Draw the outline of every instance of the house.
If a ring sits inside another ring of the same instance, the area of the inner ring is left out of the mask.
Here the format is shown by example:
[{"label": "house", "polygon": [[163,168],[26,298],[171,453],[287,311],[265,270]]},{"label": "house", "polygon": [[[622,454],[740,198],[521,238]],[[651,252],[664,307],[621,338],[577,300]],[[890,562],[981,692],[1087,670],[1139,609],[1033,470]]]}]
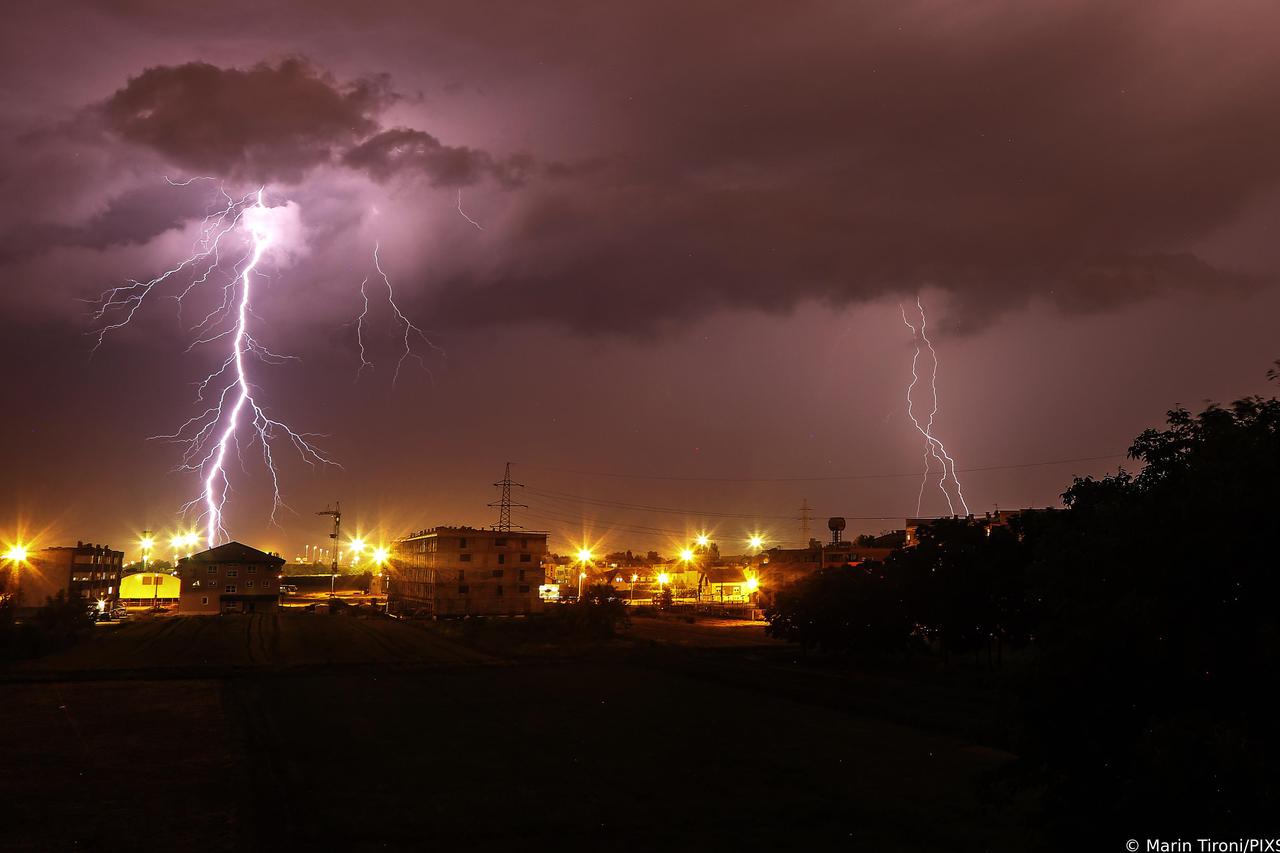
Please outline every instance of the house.
[{"label": "house", "polygon": [[467,527],[440,526],[407,536],[394,543],[390,559],[382,578],[390,612],[437,616],[486,615],[514,615],[538,612],[543,608],[539,588],[546,582],[542,563],[547,551],[547,532],[505,531]]},{"label": "house", "polygon": [[700,604],[725,605],[745,605],[754,603],[759,587],[759,581],[751,570],[738,566],[707,567],[702,571],[698,587],[698,600]]},{"label": "house", "polygon": [[279,608],[280,571],[286,561],[282,558],[234,541],[178,560],[178,570],[181,581],[179,614],[211,614],[269,612]]}]

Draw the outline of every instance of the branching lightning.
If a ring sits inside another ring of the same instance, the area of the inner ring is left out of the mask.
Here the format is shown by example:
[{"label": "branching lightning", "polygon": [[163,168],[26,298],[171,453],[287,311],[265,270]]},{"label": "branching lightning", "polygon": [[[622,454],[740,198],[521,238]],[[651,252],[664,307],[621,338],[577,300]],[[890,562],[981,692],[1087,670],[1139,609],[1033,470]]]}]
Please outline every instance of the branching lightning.
[{"label": "branching lightning", "polygon": [[[911,331],[916,345],[912,360],[912,380],[907,389],[908,415],[915,427],[925,439],[924,454],[924,471],[917,499],[917,515],[921,510],[924,492],[933,470],[932,461],[936,460],[940,468],[938,486],[947,502],[950,514],[954,515],[957,501],[964,514],[968,515],[968,508],[956,473],[955,464],[942,441],[933,434],[934,425],[938,410],[937,380],[939,363],[937,353],[927,335],[927,317],[919,296],[916,304],[921,319],[918,327],[909,321],[904,308],[899,304],[903,322]],[[914,412],[914,392],[919,381],[918,362],[922,353],[922,344],[929,352],[932,363],[930,374],[930,388],[932,396],[932,407],[923,425]],[[946,485],[949,477],[955,493],[954,500]]]},{"label": "branching lightning", "polygon": [[[202,492],[182,507],[183,514],[194,513],[205,529],[209,548],[228,538],[222,514],[231,490],[227,453],[234,448],[238,459],[242,450],[240,429],[243,424],[249,431],[248,446],[258,443],[272,483],[272,522],[284,504],[273,445],[283,439],[309,464],[336,464],[310,442],[316,435],[299,432],[271,416],[255,397],[248,371],[249,355],[270,366],[297,358],[273,352],[254,338],[250,330],[254,278],[262,274],[259,267],[276,237],[262,189],[236,198],[221,190],[224,206],[204,218],[190,256],[148,282],[133,281],[106,291],[97,299],[93,318],[97,322],[95,352],[109,333],[130,323],[148,296],[170,280],[188,273],[191,277],[185,288],[173,296],[181,309],[183,299],[213,277],[220,269],[222,246],[232,232],[243,229],[248,249],[234,264],[233,273],[222,286],[222,301],[195,326],[196,337],[189,349],[229,338],[228,354],[216,369],[197,384],[196,401],[206,403],[204,410],[183,423],[174,433],[154,437],[185,445],[178,469],[199,473]],[[208,177],[176,182],[165,178],[173,186],[185,186]]]},{"label": "branching lightning", "polygon": [[[409,358],[416,359],[429,376],[434,377],[424,358],[412,348],[415,337],[422,340],[428,347],[439,354],[444,355],[444,350],[431,341],[423,330],[407,318],[395,300],[394,289],[389,277],[382,267],[380,259],[380,242],[375,242],[373,257],[375,269],[384,282],[387,290],[387,299],[395,319],[402,331],[402,347],[393,376],[393,387],[397,381],[404,363]],[[367,366],[372,368],[372,362],[367,361],[362,331],[362,325],[368,311],[368,300],[365,288],[367,277],[361,285],[361,292],[364,302],[364,309],[357,319],[357,338],[361,352],[361,371]]]}]

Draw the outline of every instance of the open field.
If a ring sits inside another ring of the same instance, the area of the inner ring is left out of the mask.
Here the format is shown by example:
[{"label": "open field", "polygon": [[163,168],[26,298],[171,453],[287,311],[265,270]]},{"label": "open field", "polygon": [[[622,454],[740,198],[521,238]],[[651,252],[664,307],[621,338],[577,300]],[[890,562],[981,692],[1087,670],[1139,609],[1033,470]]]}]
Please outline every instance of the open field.
[{"label": "open field", "polygon": [[413,625],[385,619],[317,616],[308,612],[227,616],[169,617],[99,626],[92,640],[21,666],[16,672],[62,674],[137,671],[191,673],[249,667],[292,667],[369,664],[448,664],[481,662],[486,657]]},{"label": "open field", "polygon": [[[850,711],[822,697],[835,682],[796,670],[778,690],[768,668],[782,666],[773,651],[658,649],[642,656],[501,665],[411,624],[284,613],[272,616],[173,619],[128,626],[40,663],[40,675],[10,670],[0,713],[0,753],[7,757],[0,794],[16,816],[0,827],[2,849],[132,848],[202,850],[289,849],[421,849],[436,846],[544,848],[578,841],[601,847],[676,849],[735,847],[902,850],[1030,849],[1021,812],[983,799],[983,775],[1007,764],[1009,756],[923,726],[909,726]],[[208,661],[207,677],[187,677],[182,660]],[[132,655],[155,661],[149,673]]]}]

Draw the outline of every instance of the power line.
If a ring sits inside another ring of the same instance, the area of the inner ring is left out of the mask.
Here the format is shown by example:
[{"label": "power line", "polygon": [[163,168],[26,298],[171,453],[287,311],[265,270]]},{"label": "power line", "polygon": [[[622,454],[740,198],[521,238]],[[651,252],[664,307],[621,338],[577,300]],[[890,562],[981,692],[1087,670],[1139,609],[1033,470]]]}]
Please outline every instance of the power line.
[{"label": "power line", "polygon": [[[804,476],[752,477],[698,477],[617,472],[590,471],[547,466],[525,462],[520,464],[540,470],[582,476],[627,479],[689,482],[738,483],[810,482],[918,478],[921,472]],[[1086,457],[955,469],[960,473],[972,473],[1002,470],[1010,470],[1127,458],[1127,452]]]}]

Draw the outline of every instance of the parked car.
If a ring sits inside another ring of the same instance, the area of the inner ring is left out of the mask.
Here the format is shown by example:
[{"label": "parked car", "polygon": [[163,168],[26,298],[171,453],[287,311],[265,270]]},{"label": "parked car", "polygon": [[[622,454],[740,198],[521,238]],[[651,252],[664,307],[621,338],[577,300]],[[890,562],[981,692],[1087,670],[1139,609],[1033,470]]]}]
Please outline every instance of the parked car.
[{"label": "parked car", "polygon": [[288,584],[281,584],[279,587],[281,594],[298,594],[298,588],[296,585]]}]

